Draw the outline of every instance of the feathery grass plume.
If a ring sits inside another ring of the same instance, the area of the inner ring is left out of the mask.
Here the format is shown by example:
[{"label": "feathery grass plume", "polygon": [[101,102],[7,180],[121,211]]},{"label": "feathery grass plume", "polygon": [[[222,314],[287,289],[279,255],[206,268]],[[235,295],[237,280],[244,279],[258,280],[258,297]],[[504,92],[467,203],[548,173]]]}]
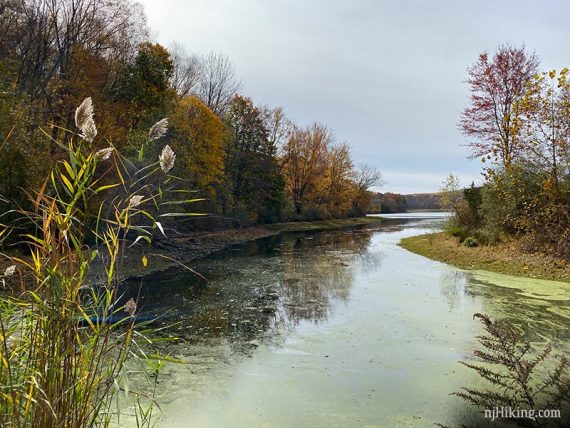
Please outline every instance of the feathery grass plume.
[{"label": "feathery grass plume", "polygon": [[87,97],[76,110],[75,115],[75,123],[77,127],[82,132],[81,137],[87,141],[91,143],[97,135],[97,129],[93,117],[94,114],[93,105],[91,97]]},{"label": "feathery grass plume", "polygon": [[168,118],[163,118],[152,126],[149,131],[149,142],[155,141],[156,140],[164,136],[168,130]]},{"label": "feathery grass plume", "polygon": [[16,265],[12,265],[7,268],[6,269],[4,273],[4,277],[8,277],[13,275],[14,274],[16,269]]},{"label": "feathery grass plume", "polygon": [[159,157],[160,164],[161,170],[166,174],[173,168],[176,156],[173,150],[167,144],[163,149]]},{"label": "feathery grass plume", "polygon": [[140,195],[134,195],[130,198],[128,206],[129,208],[133,208],[139,206],[142,202],[144,198],[144,196]]},{"label": "feathery grass plume", "polygon": [[75,115],[75,124],[78,129],[83,130],[88,121],[93,121],[93,117],[94,111],[91,97],[89,97],[84,100],[76,110]]},{"label": "feathery grass plume", "polygon": [[95,124],[93,120],[89,120],[82,129],[82,132],[81,137],[85,139],[86,141],[90,143],[93,141],[97,134],[97,129]]},{"label": "feathery grass plume", "polygon": [[95,158],[102,161],[107,160],[109,159],[114,149],[113,147],[110,147],[99,150],[95,155]]}]

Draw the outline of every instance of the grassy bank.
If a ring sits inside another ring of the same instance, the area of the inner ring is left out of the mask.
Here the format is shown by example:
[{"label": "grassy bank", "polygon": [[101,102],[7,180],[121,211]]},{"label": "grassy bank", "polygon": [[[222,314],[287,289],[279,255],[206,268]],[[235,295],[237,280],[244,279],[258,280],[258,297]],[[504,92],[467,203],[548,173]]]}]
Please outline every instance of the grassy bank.
[{"label": "grassy bank", "polygon": [[515,243],[470,248],[459,244],[456,238],[442,232],[438,233],[410,237],[402,240],[399,245],[410,251],[434,260],[450,264],[463,269],[471,269],[482,270],[524,277],[570,282],[570,264],[566,261],[554,258],[544,254],[537,253],[533,254],[522,252]]}]

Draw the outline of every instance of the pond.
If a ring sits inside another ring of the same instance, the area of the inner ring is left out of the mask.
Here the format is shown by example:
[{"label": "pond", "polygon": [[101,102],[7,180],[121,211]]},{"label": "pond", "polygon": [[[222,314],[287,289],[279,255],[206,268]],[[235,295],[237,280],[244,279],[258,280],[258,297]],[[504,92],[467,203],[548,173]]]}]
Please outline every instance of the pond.
[{"label": "pond", "polygon": [[[164,350],[187,360],[189,364],[168,364],[161,374],[157,400],[163,412],[158,427],[361,427],[432,426],[435,422],[456,426],[461,422],[483,423],[479,415],[457,398],[448,394],[476,381],[476,376],[457,362],[471,358],[480,325],[471,317],[477,312],[512,320],[525,329],[527,339],[533,342],[553,341],[560,349],[568,345],[570,318],[570,289],[566,284],[517,278],[482,272],[467,272],[412,254],[397,245],[402,238],[435,230],[442,220],[415,215],[385,219],[381,226],[312,233],[291,233],[250,242],[196,262],[191,266],[206,279],[175,269],[145,279],[141,292],[144,313],[162,317],[168,332],[182,339]],[[138,290],[137,282],[128,286]]]}]

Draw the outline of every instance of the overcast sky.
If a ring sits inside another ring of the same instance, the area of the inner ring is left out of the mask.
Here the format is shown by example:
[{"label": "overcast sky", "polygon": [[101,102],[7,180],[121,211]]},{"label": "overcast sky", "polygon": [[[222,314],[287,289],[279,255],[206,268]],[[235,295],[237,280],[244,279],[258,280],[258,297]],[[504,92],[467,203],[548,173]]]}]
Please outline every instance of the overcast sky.
[{"label": "overcast sky", "polygon": [[327,124],[334,131],[337,141],[351,144],[353,157],[357,163],[368,163],[381,170],[386,181],[383,191],[406,193],[436,191],[447,174],[456,173],[464,185],[480,181],[480,161],[468,161],[464,138],[457,130],[458,115],[468,102],[465,70],[484,49],[491,52],[501,43],[524,44],[539,55],[544,69],[570,67],[570,2],[562,0],[196,0],[139,0],[145,7],[149,23],[157,41],[167,46],[175,40],[194,53],[223,52],[232,60],[242,81],[242,92],[257,103],[284,107],[286,115],[302,126],[316,121]]}]

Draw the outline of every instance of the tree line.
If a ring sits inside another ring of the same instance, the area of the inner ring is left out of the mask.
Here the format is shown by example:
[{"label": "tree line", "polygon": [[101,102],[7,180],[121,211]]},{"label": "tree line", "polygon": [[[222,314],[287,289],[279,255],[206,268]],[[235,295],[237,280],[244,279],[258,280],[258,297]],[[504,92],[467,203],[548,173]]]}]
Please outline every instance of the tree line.
[{"label": "tree line", "polygon": [[516,236],[526,250],[546,252],[565,259],[570,257],[570,87],[568,67],[560,70],[541,70],[538,56],[525,48],[503,44],[491,55],[484,51],[468,70],[467,82],[471,95],[470,105],[463,111],[458,129],[469,139],[468,147],[471,157],[480,159],[484,164],[483,173],[485,180],[484,186],[465,189],[465,199],[456,203],[457,217],[456,232],[464,237],[470,233],[483,242],[496,242]]},{"label": "tree line", "polygon": [[163,146],[148,140],[148,128],[163,119],[168,126],[163,139],[174,151],[177,161],[172,173],[196,191],[198,198],[205,198],[199,210],[212,215],[188,227],[203,227],[354,216],[365,213],[371,198],[368,189],[381,183],[380,173],[369,166],[355,167],[348,144],[337,142],[331,129],[318,122],[303,127],[287,119],[282,108],[259,105],[240,91],[241,85],[230,58],[218,53],[199,55],[190,53],[179,44],[166,47],[152,41],[144,12],[138,4],[130,0],[7,0],[0,3],[0,48],[3,53],[0,64],[0,210],[4,212],[29,203],[28,190],[41,186],[42,180],[64,153],[56,142],[66,142],[73,128],[75,108],[87,97],[91,97],[96,112],[97,134],[92,143],[96,149],[108,148],[109,142],[138,165],[158,155]]},{"label": "tree line", "polygon": [[427,193],[401,194],[389,192],[384,193],[373,193],[371,199],[369,209],[370,213],[398,213],[410,211],[433,210],[439,210],[441,209],[439,193]]}]

